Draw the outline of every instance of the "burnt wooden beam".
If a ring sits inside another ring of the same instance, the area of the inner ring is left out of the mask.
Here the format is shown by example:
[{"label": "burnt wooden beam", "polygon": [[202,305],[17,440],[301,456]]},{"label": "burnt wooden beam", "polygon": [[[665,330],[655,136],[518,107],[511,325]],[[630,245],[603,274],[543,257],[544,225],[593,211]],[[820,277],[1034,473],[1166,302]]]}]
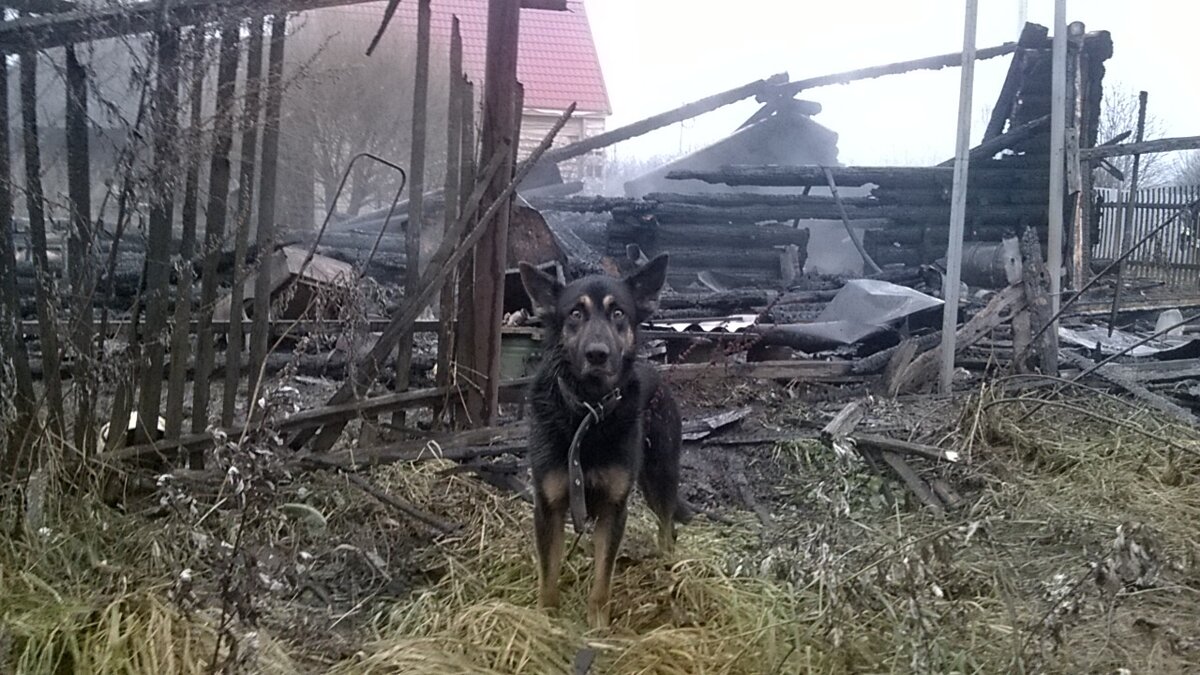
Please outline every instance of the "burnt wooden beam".
[{"label": "burnt wooden beam", "polygon": [[627,125],[548,152],[544,160],[549,163],[556,163],[568,160],[598,149],[640,136],[660,128],[701,115],[716,109],[754,96],[758,96],[787,81],[788,77],[785,73],[754,81],[733,89],[706,97],[679,107]]},{"label": "burnt wooden beam", "polygon": [[[747,224],[773,220],[786,221],[794,219],[839,220],[843,215],[837,204],[823,200],[786,206],[766,206],[716,207],[686,204],[659,204],[649,212],[661,223],[700,224],[738,223]],[[854,221],[882,219],[949,222],[950,204],[914,205],[880,204],[868,199],[848,200],[844,206],[845,215]],[[972,203],[968,217],[974,219],[977,210],[991,222],[1011,221],[1018,222],[1022,219],[1041,220],[1045,217],[1045,207],[1034,204],[1013,204],[978,206]],[[624,216],[625,212],[619,209],[614,211],[614,216]]]},{"label": "burnt wooden beam", "polygon": [[1105,146],[1098,146],[1091,148],[1081,148],[1080,153],[1080,160],[1092,160],[1133,155],[1200,149],[1200,136],[1190,136],[1159,139],[1148,141]]},{"label": "burnt wooden beam", "polygon": [[[713,170],[679,170],[668,173],[667,178],[675,180],[699,180],[710,183],[738,186],[800,187],[826,185],[824,167],[813,165],[729,165]],[[937,188],[952,185],[953,171],[952,167],[829,167],[840,187],[857,187],[869,184],[891,187]],[[1048,179],[1048,171],[992,166],[973,166],[969,178],[970,183],[990,186],[1009,185],[1016,187],[1041,187]]]},{"label": "burnt wooden beam", "polygon": [[498,413],[498,392],[500,361],[500,330],[503,314],[503,292],[507,261],[508,230],[513,193],[504,194],[513,174],[518,143],[517,127],[520,110],[516,104],[520,94],[517,78],[517,59],[520,25],[519,6],[511,0],[489,0],[487,41],[489,46],[485,69],[483,119],[481,134],[481,154],[486,157],[501,156],[500,170],[489,181],[482,202],[485,206],[499,205],[499,212],[492,227],[481,237],[475,250],[473,294],[475,317],[471,358],[467,365],[481,376],[481,387],[468,391],[467,406],[471,418],[483,424],[492,424]]},{"label": "burnt wooden beam", "polygon": [[[404,292],[407,297],[416,293],[421,280],[420,264],[421,233],[424,226],[425,203],[424,199],[426,159],[430,50],[432,13],[431,0],[416,0],[418,4],[417,11],[417,49],[412,101],[411,146],[408,185],[410,200],[408,211],[408,226],[405,230],[405,254],[406,262]],[[410,330],[401,336],[398,347],[396,386],[398,390],[408,389],[414,344],[414,333]],[[392,419],[394,425],[402,427],[404,419],[403,412],[397,412]]]},{"label": "burnt wooden beam", "polygon": [[1049,33],[1048,28],[1032,23],[1026,23],[1018,41],[1018,49],[1014,54],[1003,85],[983,136],[984,142],[1001,134],[1012,112],[1021,88],[1024,83],[1026,63],[1026,49],[1046,42]]},{"label": "burnt wooden beam", "polygon": [[0,52],[13,53],[27,49],[44,50],[79,42],[85,42],[227,20],[239,21],[252,15],[298,12],[334,7],[363,4],[372,0],[152,0],[131,5],[126,4],[100,8],[79,8],[74,11],[20,19],[0,24]]},{"label": "burnt wooden beam", "polygon": [[[998,152],[1008,149],[1048,128],[1050,117],[1046,115],[1025,123],[1004,133],[991,138],[971,149],[969,154],[971,160],[982,160],[989,159]],[[951,158],[939,164],[938,167],[952,167],[955,159]]]},{"label": "burnt wooden beam", "polygon": [[[939,70],[943,68],[960,66],[962,61],[962,52],[952,53],[876,66],[789,82],[775,87],[771,94],[777,96],[793,96],[805,90],[823,86],[840,84],[921,70]],[[1017,43],[1006,43],[993,47],[977,50],[975,60],[985,60],[1013,53],[1017,50]]]},{"label": "burnt wooden beam", "polygon": [[[460,209],[460,187],[465,190],[470,187],[462,183],[462,163],[467,161],[462,143],[465,120],[461,113],[466,90],[463,68],[463,50],[460,19],[456,15],[452,18],[449,63],[450,78],[447,107],[447,132],[446,169],[443,188],[445,205],[443,211],[442,236],[452,230]],[[437,343],[437,359],[436,382],[438,386],[450,386],[453,382],[452,364],[457,336],[454,318],[457,312],[456,291],[459,280],[458,270],[452,270],[445,280],[439,297],[439,325]],[[445,411],[443,406],[434,406],[434,422],[439,425],[445,421]]]}]

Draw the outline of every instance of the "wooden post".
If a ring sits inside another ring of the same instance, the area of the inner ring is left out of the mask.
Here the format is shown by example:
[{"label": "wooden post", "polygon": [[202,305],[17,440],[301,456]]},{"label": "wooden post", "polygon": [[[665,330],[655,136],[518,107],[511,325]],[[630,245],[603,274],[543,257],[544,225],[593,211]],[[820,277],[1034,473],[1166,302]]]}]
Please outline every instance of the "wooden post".
[{"label": "wooden post", "polygon": [[54,308],[57,304],[51,291],[51,272],[48,260],[44,197],[41,176],[40,142],[37,115],[37,55],[31,51],[20,54],[20,88],[26,176],[26,198],[36,278],[36,299],[43,367],[43,378],[47,408],[47,425],[51,432],[61,435],[65,427],[62,387],[60,369],[60,352]]},{"label": "wooden post", "polygon": [[145,262],[146,312],[146,323],[143,339],[145,350],[140,396],[138,408],[140,417],[149,428],[154,428],[160,412],[163,375],[168,297],[171,265],[170,260],[175,185],[174,173],[178,124],[179,38],[178,29],[161,31],[157,36],[157,66],[154,114],[154,185],[151,203]]},{"label": "wooden post", "polygon": [[[227,21],[221,28],[220,39],[221,43],[216,96],[216,111],[214,127],[214,141],[209,170],[209,196],[207,205],[205,231],[205,253],[197,334],[197,356],[194,381],[192,432],[201,433],[207,428],[211,384],[209,380],[212,371],[215,355],[212,318],[218,290],[217,265],[225,235],[227,203],[230,178],[229,155],[232,143],[232,115],[236,91],[236,79],[239,57],[240,26],[237,21]],[[193,453],[191,461],[192,468],[202,468],[203,454]]]},{"label": "wooden post", "polygon": [[[242,319],[245,296],[245,283],[238,280],[244,273],[253,212],[254,186],[259,135],[259,120],[261,108],[261,82],[264,41],[264,18],[260,15],[251,18],[243,103],[241,154],[235,225],[234,284],[231,290],[231,314],[226,348],[222,426],[231,426],[234,420],[241,376],[241,360],[245,339]],[[259,260],[269,257],[269,252],[259,251]]]},{"label": "wooden post", "polygon": [[[1066,0],[1055,0],[1054,23],[1052,42],[1052,68],[1051,133],[1048,219],[1049,223],[1047,263],[1050,287],[1051,314],[1056,315],[1060,306],[1063,262],[1064,190],[1066,115],[1067,92],[1066,87],[1067,28],[1066,21]],[[1048,328],[1052,338],[1057,345],[1057,324]]]},{"label": "wooden post", "polygon": [[[418,291],[420,280],[421,231],[424,225],[424,202],[429,73],[430,60],[431,0],[418,0],[417,49],[413,95],[413,112],[411,132],[411,154],[408,185],[409,195],[408,224],[405,235],[406,268],[405,285],[405,294],[410,297]],[[403,335],[398,346],[396,373],[396,391],[405,391],[410,384],[414,333],[410,330]],[[393,423],[399,426],[404,423],[404,411],[397,411],[393,416]]]},{"label": "wooden post", "polygon": [[[489,0],[486,71],[481,156],[491,157],[508,143],[508,155],[484,195],[483,209],[496,201],[512,178],[517,142],[515,128],[520,111],[516,110],[517,84],[517,58],[520,16],[518,0]],[[475,316],[472,366],[482,375],[482,391],[471,390],[468,395],[468,407],[473,418],[480,424],[489,425],[495,421],[498,410],[498,394],[504,278],[507,265],[508,224],[511,213],[511,196],[502,205],[493,225],[480,241],[475,251],[474,305]]]},{"label": "wooden post", "polygon": [[284,61],[286,45],[287,13],[279,13],[272,17],[262,155],[261,183],[259,193],[259,215],[257,232],[258,274],[256,278],[254,300],[254,321],[252,326],[250,360],[251,372],[249,388],[251,402],[257,400],[269,347],[269,317],[271,301],[271,263],[276,235],[276,221],[277,170],[279,153]]},{"label": "wooden post", "polygon": [[947,273],[945,277],[943,294],[944,304],[940,379],[941,393],[949,393],[952,388],[958,313],[968,182],[969,159],[978,0],[967,0],[966,6],[956,150],[951,207],[950,230],[947,254]]},{"label": "wooden post", "polygon": [[[458,268],[457,307],[455,325],[455,346],[454,383],[463,389],[478,384],[477,375],[471,368],[474,340],[474,255],[466,255]],[[460,216],[476,183],[476,112],[474,84],[463,76],[463,82],[461,120],[462,130],[460,155],[461,167],[459,183],[460,187]],[[454,400],[451,415],[454,427],[460,429],[472,424],[471,414],[465,403],[465,396]]]},{"label": "wooden post", "polygon": [[[464,119],[462,114],[465,83],[463,77],[461,29],[458,17],[454,16],[452,20],[450,55],[450,86],[448,99],[446,173],[444,187],[444,215],[443,236],[448,236],[460,211],[460,196],[461,164],[464,160],[462,142]],[[451,361],[454,352],[456,303],[455,294],[458,278],[457,269],[448,275],[440,296],[436,372],[436,383],[438,387],[447,387],[453,382]],[[434,423],[442,423],[446,410],[445,406],[439,405],[434,408]]]},{"label": "wooden post", "polygon": [[[1118,256],[1123,257],[1126,252],[1126,248],[1133,239],[1133,219],[1136,208],[1136,197],[1139,186],[1139,176],[1140,154],[1134,154],[1129,186],[1129,193],[1123,213],[1123,223],[1119,235]],[[1121,258],[1117,264],[1116,277],[1116,284],[1109,324],[1109,335],[1112,335],[1117,319],[1124,280],[1125,261]],[[1135,142],[1142,143],[1144,135],[1148,92],[1142,90],[1139,94],[1139,107]]]},{"label": "wooden post", "polygon": [[1090,274],[1089,227],[1091,210],[1092,162],[1080,160],[1080,151],[1088,137],[1086,103],[1088,74],[1087,69],[1088,61],[1084,52],[1085,26],[1080,22],[1072,22],[1068,28],[1070,54],[1068,86],[1072,102],[1071,122],[1066,152],[1068,184],[1073,203],[1070,233],[1070,276],[1072,288],[1082,288]]},{"label": "wooden post", "polygon": [[189,57],[191,62],[189,105],[189,125],[186,135],[188,165],[185,178],[184,196],[181,211],[181,232],[179,278],[176,291],[173,334],[170,350],[171,354],[165,414],[165,437],[171,440],[182,434],[187,376],[187,354],[191,354],[191,307],[193,300],[193,263],[197,225],[200,169],[203,153],[201,133],[205,68],[205,30],[201,27],[192,29],[188,44]]},{"label": "wooden post", "polygon": [[10,429],[6,429],[7,443],[5,456],[0,458],[0,475],[13,475],[19,470],[26,437],[35,419],[35,391],[21,327],[20,298],[15,275],[16,260],[15,256],[13,210],[11,184],[8,67],[6,62],[0,65],[0,347],[4,352],[0,357],[0,361],[11,359],[16,383],[15,396],[16,418]]},{"label": "wooden post", "polygon": [[76,357],[73,373],[76,407],[73,438],[76,448],[83,450],[93,448],[96,426],[93,419],[95,402],[91,364],[94,357],[92,296],[94,289],[93,240],[90,202],[91,194],[88,119],[88,87],[87,74],[72,45],[66,48],[66,108],[65,113],[68,189],[71,212],[70,267],[72,290],[74,297],[72,309],[73,328],[72,335]]}]

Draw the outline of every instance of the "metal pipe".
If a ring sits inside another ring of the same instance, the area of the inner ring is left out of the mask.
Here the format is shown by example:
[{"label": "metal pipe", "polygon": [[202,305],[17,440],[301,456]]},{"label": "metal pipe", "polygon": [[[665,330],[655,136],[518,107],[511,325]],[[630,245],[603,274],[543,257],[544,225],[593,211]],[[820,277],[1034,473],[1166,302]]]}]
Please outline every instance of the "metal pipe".
[{"label": "metal pipe", "polygon": [[968,0],[966,5],[956,147],[951,207],[950,230],[947,254],[947,273],[944,279],[944,301],[940,385],[942,393],[951,392],[955,355],[955,348],[966,210],[966,197],[968,182],[970,139],[978,0]]}]

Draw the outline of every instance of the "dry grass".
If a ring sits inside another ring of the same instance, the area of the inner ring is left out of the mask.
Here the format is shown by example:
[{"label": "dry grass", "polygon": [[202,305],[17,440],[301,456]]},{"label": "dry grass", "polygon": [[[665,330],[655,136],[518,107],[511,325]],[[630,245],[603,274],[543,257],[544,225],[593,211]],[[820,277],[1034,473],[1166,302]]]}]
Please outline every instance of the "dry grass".
[{"label": "dry grass", "polygon": [[[209,673],[214,655],[224,662],[232,656],[226,651],[215,653],[218,620],[212,611],[184,609],[176,562],[187,559],[179,532],[118,513],[85,497],[63,505],[46,504],[50,511],[42,515],[45,525],[23,531],[20,537],[0,537],[0,672],[27,674],[94,673],[98,674]],[[259,673],[296,673],[296,669],[283,647],[263,634],[242,636],[236,662]]]},{"label": "dry grass", "polygon": [[[922,467],[951,478],[971,505],[942,520],[912,507],[903,488],[864,469],[839,466],[818,443],[787,444],[767,452],[740,449],[749,475],[772,485],[759,496],[777,520],[765,531],[753,515],[735,511],[732,526],[701,520],[682,529],[678,550],[668,559],[654,554],[654,525],[644,505],[635,500],[614,584],[613,628],[590,632],[583,622],[592,561],[588,542],[568,534],[560,610],[537,610],[530,507],[471,478],[438,474],[445,462],[377,469],[371,481],[464,528],[439,544],[416,549],[386,508],[334,477],[311,478],[279,499],[313,505],[329,519],[324,539],[293,539],[273,520],[261,537],[314,553],[324,580],[338,575],[336,549],[378,547],[385,555],[372,566],[419,581],[412,593],[362,605],[374,617],[343,640],[340,656],[323,652],[319,641],[240,638],[243,672],[295,672],[305,665],[339,673],[569,673],[580,650],[595,652],[594,673],[651,673],[1052,672],[1200,672],[1200,569],[1200,465],[1194,455],[1200,436],[1103,396],[1061,400],[1026,417],[1033,402],[984,390],[969,402],[939,416],[959,422],[947,437],[973,457],[973,468]],[[180,569],[194,561],[184,520],[145,521],[80,499],[45,511],[46,530],[0,541],[0,672],[202,673],[213,657],[216,620],[211,596],[186,603],[178,582]],[[262,600],[266,608],[297,602],[286,594]],[[405,546],[415,549],[403,557],[387,552]]]}]

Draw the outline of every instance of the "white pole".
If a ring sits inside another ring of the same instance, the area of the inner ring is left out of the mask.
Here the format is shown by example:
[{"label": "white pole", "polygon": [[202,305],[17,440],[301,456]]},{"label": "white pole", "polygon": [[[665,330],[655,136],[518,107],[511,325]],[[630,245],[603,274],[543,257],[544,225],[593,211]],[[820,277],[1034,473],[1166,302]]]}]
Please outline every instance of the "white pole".
[{"label": "white pole", "polygon": [[[1066,67],[1067,45],[1066,0],[1055,0],[1055,10],[1052,55],[1051,145],[1050,150],[1048,233],[1048,273],[1050,277],[1051,313],[1056,316],[1060,308],[1063,256],[1063,236],[1064,220],[1063,216],[1064,194],[1066,108]],[[1057,324],[1048,328],[1054,340],[1057,335]]]},{"label": "white pole", "polygon": [[1023,31],[1028,18],[1028,0],[1017,0],[1018,22],[1018,26],[1017,35],[1019,36]]},{"label": "white pole", "polygon": [[971,120],[978,6],[978,0],[967,0],[963,45],[957,133],[950,220],[950,230],[947,255],[947,272],[944,282],[943,296],[945,301],[943,323],[940,386],[943,394],[951,391],[955,357],[956,338],[968,180]]}]

